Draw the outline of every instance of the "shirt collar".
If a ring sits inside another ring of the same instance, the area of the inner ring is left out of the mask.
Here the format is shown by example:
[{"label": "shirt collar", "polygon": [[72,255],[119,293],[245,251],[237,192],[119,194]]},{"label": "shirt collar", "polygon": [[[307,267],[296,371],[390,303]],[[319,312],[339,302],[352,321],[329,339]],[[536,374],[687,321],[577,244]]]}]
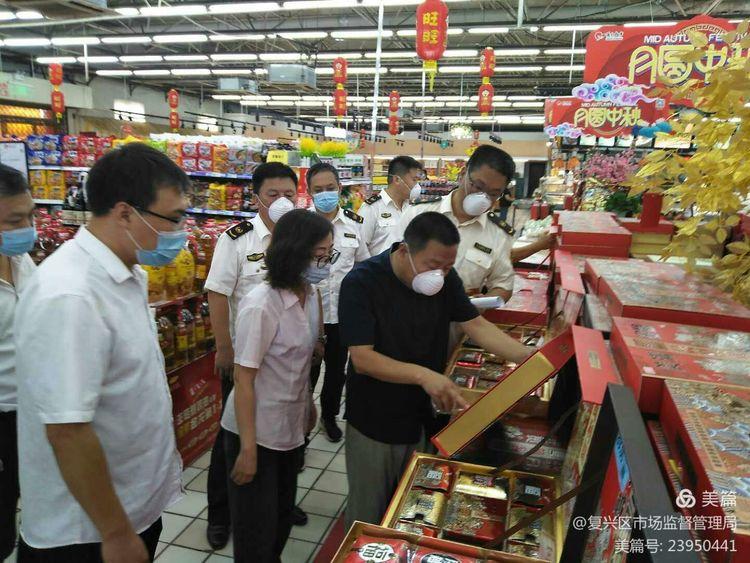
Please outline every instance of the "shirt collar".
[{"label": "shirt collar", "polygon": [[338,221],[343,223],[344,221],[343,216],[344,218],[343,211],[344,211],[342,207],[340,206],[339,205],[338,210],[336,215],[331,222],[334,223]]},{"label": "shirt collar", "polygon": [[[456,224],[459,224],[456,216],[454,215],[452,205],[452,200],[455,190],[442,198],[439,210],[440,213],[451,216]],[[475,222],[479,222],[483,229],[486,225],[488,211],[477,217],[472,218],[459,225],[469,225]]]},{"label": "shirt collar", "polygon": [[134,272],[127,267],[114,253],[112,250],[90,232],[85,226],[79,228],[75,238],[76,243],[97,262],[98,262],[116,283],[121,283],[134,276]]},{"label": "shirt collar", "polygon": [[380,191],[381,198],[384,202],[386,206],[390,204],[396,207],[396,205],[392,198],[390,196],[385,189]]},{"label": "shirt collar", "polygon": [[[286,289],[282,289],[278,291],[285,309],[289,309],[299,302],[299,298],[293,291]],[[310,285],[307,289],[307,293],[308,299],[314,292],[314,290]]]},{"label": "shirt collar", "polygon": [[259,214],[258,214],[250,221],[253,226],[254,230],[261,241],[268,237],[272,234]]}]

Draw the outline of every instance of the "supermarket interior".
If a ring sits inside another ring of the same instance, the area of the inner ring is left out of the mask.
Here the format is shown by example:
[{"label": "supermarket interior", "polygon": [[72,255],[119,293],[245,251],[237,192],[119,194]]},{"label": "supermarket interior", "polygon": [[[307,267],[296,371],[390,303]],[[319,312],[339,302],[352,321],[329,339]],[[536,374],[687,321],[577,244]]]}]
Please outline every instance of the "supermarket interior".
[{"label": "supermarket interior", "polygon": [[737,562],[750,561],[750,7],[747,1],[497,0],[358,0],[268,1],[3,0],[0,8],[0,562],[314,563]]}]

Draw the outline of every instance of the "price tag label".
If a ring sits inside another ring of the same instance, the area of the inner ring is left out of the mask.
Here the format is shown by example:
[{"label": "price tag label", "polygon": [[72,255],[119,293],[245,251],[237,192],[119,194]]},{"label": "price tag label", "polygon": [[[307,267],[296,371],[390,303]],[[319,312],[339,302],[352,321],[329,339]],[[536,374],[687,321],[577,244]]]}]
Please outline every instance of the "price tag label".
[{"label": "price tag label", "polygon": [[288,152],[281,150],[272,150],[268,152],[266,162],[279,162],[288,165]]}]

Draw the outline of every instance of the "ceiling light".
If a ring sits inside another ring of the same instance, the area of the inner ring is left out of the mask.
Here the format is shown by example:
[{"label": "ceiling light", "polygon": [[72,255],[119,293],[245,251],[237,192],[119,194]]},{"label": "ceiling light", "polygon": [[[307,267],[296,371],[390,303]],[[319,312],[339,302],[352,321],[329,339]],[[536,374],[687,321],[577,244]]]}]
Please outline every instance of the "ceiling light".
[{"label": "ceiling light", "polygon": [[444,51],[443,57],[450,58],[461,58],[476,57],[478,53],[477,50],[469,49],[455,49],[453,50],[449,49]]},{"label": "ceiling light", "polygon": [[169,70],[165,69],[146,69],[142,70],[134,70],[133,73],[136,76],[165,76],[171,74]]},{"label": "ceiling light", "polygon": [[209,12],[216,14],[229,14],[250,13],[254,13],[278,10],[280,6],[278,2],[256,2],[252,3],[235,3],[215,4],[209,5]]},{"label": "ceiling light", "polygon": [[[499,123],[512,124],[516,124],[520,123],[520,116],[516,115],[497,115],[493,120]],[[473,121],[477,121],[477,119],[473,119]]]},{"label": "ceiling light", "polygon": [[479,65],[474,66],[470,66],[443,66],[439,67],[439,73],[475,73],[479,73],[480,69]]},{"label": "ceiling light", "polygon": [[545,103],[540,101],[529,101],[525,102],[513,102],[512,107],[517,108],[535,108],[544,107]]},{"label": "ceiling light", "polygon": [[[401,37],[416,37],[416,29],[404,29],[397,31],[397,35]],[[448,36],[464,34],[464,30],[461,28],[457,28],[449,27],[447,33]]]},{"label": "ceiling light", "polygon": [[259,55],[260,60],[265,61],[299,61],[302,56],[300,53],[264,53]]},{"label": "ceiling light", "polygon": [[129,56],[120,56],[120,61],[124,63],[129,63],[152,62],[161,62],[163,58],[159,55],[131,55]]},{"label": "ceiling light", "polygon": [[320,106],[320,102],[314,101],[296,101],[295,103],[297,107],[318,107]]},{"label": "ceiling light", "polygon": [[585,54],[587,50],[584,48],[556,48],[552,49],[546,49],[543,51],[545,55],[568,55],[572,54],[576,55]]},{"label": "ceiling light", "polygon": [[511,49],[499,48],[494,50],[495,56],[536,56],[541,53],[541,49],[525,49],[527,48]]},{"label": "ceiling light", "polygon": [[254,101],[266,101],[271,99],[270,96],[266,95],[243,95],[242,98],[243,100]]},{"label": "ceiling light", "polygon": [[[383,59],[388,59],[411,58],[416,58],[417,56],[416,51],[382,51],[379,56]],[[375,59],[377,56],[377,52],[368,52],[364,54],[365,58],[371,59]]]},{"label": "ceiling light", "polygon": [[131,76],[133,71],[128,70],[96,70],[96,74],[100,76]]},{"label": "ceiling light", "polygon": [[255,54],[249,53],[222,53],[220,54],[213,54],[210,56],[212,60],[217,61],[256,61],[259,57]]},{"label": "ceiling light", "polygon": [[545,70],[551,72],[560,72],[579,71],[581,72],[585,70],[585,65],[549,65],[545,66]]},{"label": "ceiling light", "polygon": [[537,32],[539,31],[539,27],[537,26],[529,26],[528,29],[528,31],[533,32]]},{"label": "ceiling light", "polygon": [[254,70],[256,76],[266,75],[268,74],[268,70],[264,68],[258,68]]},{"label": "ceiling light", "polygon": [[241,97],[240,95],[232,94],[215,94],[211,96],[215,100],[223,100],[238,101],[242,98]]},{"label": "ceiling light", "polygon": [[263,34],[214,34],[209,37],[210,41],[217,42],[245,41],[262,41],[267,37]]},{"label": "ceiling light", "polygon": [[510,102],[497,100],[493,100],[493,107],[512,107],[516,106]]},{"label": "ceiling light", "polygon": [[179,4],[181,5],[166,6],[144,7],[140,9],[141,15],[151,17],[174,16],[188,16],[205,14],[207,9],[205,5]]},{"label": "ceiling light", "polygon": [[4,45],[8,47],[25,47],[50,46],[50,40],[46,38],[38,37],[35,38],[31,37],[26,37],[24,38],[8,38],[4,40]]},{"label": "ceiling light", "polygon": [[99,38],[95,37],[56,37],[51,39],[52,45],[59,46],[68,46],[91,45],[98,45],[100,42]]},{"label": "ceiling light", "polygon": [[438,101],[466,101],[470,98],[468,96],[452,95],[440,95],[442,96],[437,96],[434,98]]},{"label": "ceiling light", "polygon": [[309,10],[345,8],[352,8],[357,7],[356,1],[348,0],[318,0],[316,1],[291,1],[283,2],[282,9],[289,10]]},{"label": "ceiling light", "polygon": [[39,64],[71,64],[76,63],[76,57],[58,56],[50,56],[48,57],[38,57],[35,61]]},{"label": "ceiling light", "polygon": [[415,102],[419,101],[420,102],[431,101],[435,98],[432,96],[405,96],[400,99],[403,101]]},{"label": "ceiling light", "polygon": [[214,75],[249,75],[253,73],[253,69],[241,68],[235,69],[213,69],[212,71]]},{"label": "ceiling light", "polygon": [[206,68],[183,68],[179,69],[171,69],[171,74],[175,76],[205,76],[211,74],[211,70]]},{"label": "ceiling light", "polygon": [[472,107],[476,106],[476,102],[464,101],[449,101],[445,103],[446,107]]},{"label": "ceiling light", "polygon": [[15,14],[18,19],[23,20],[35,20],[44,19],[44,16],[40,12],[33,10],[22,10],[24,11],[19,11]]},{"label": "ceiling light", "polygon": [[[332,100],[331,96],[325,96],[305,95],[307,96],[302,96],[303,100],[308,101],[332,101]],[[355,97],[351,97],[349,98],[353,98]]]},{"label": "ceiling light", "polygon": [[[377,100],[380,101],[389,101],[391,97],[387,96],[378,96]],[[369,96],[365,98],[368,101],[373,101],[373,97],[371,96]],[[405,98],[400,99],[403,101],[404,99]]]},{"label": "ceiling light", "polygon": [[208,39],[206,35],[202,34],[172,34],[168,35],[157,35],[152,38],[157,43],[163,44],[176,43],[195,43],[206,42]]},{"label": "ceiling light", "polygon": [[165,55],[163,60],[170,62],[188,62],[203,61],[208,60],[208,55]]},{"label": "ceiling light", "polygon": [[546,32],[554,32],[577,31],[590,31],[595,30],[602,26],[602,24],[562,24],[560,25],[546,25],[542,27],[542,30]]},{"label": "ceiling light", "polygon": [[440,108],[445,107],[445,102],[425,101],[423,102],[417,102],[413,105],[416,107],[427,108]]},{"label": "ceiling light", "polygon": [[277,34],[282,38],[291,40],[294,39],[322,39],[327,37],[329,35],[325,32],[315,31],[300,31],[298,32],[286,32]]},{"label": "ceiling light", "polygon": [[0,21],[8,21],[16,19],[16,16],[14,12],[3,10],[4,11],[0,11]]},{"label": "ceiling light", "polygon": [[301,96],[297,95],[274,95],[270,97],[272,100],[293,101],[297,101],[301,99]]},{"label": "ceiling light", "polygon": [[78,57],[78,62],[92,64],[117,63],[119,58],[115,56],[89,56],[87,57]]},{"label": "ceiling light", "polygon": [[314,56],[318,60],[333,60],[340,57],[348,60],[359,59],[363,57],[362,53],[319,53]]},{"label": "ceiling light", "polygon": [[[331,37],[342,39],[368,39],[377,38],[379,34],[378,29],[372,30],[357,30],[337,31],[331,32]],[[393,31],[389,30],[382,30],[382,38],[389,38],[393,36]]]},{"label": "ceiling light", "polygon": [[[352,75],[375,75],[377,70],[373,67],[348,67],[348,73]],[[388,72],[388,68],[382,66],[379,70],[379,74],[385,74]]]},{"label": "ceiling light", "polygon": [[468,31],[469,34],[481,35],[496,34],[504,34],[509,32],[509,27],[504,27],[490,26],[488,27],[477,27],[469,28]]},{"label": "ceiling light", "polygon": [[496,67],[495,70],[497,72],[538,72],[542,70],[542,66],[502,66],[500,67]]},{"label": "ceiling light", "polygon": [[266,102],[268,106],[287,107],[292,107],[296,104],[295,103],[294,101],[289,101],[274,100]]},{"label": "ceiling light", "polygon": [[421,73],[425,70],[421,67],[390,67],[390,72],[399,74],[404,73]]},{"label": "ceiling light", "polygon": [[241,100],[239,105],[246,106],[264,106],[268,103],[264,101],[257,101]]},{"label": "ceiling light", "polygon": [[676,25],[678,23],[675,21],[661,21],[657,22],[628,22],[624,24],[624,27],[638,28],[639,27],[667,27]]},{"label": "ceiling light", "polygon": [[115,8],[114,11],[124,16],[138,16],[140,12],[138,8],[132,7],[125,7],[121,8]]},{"label": "ceiling light", "polygon": [[517,101],[545,100],[546,98],[543,96],[527,95],[511,95],[507,97],[508,100]]},{"label": "ceiling light", "polygon": [[147,36],[114,36],[110,37],[102,37],[101,42],[105,44],[144,44],[151,43],[151,38]]}]

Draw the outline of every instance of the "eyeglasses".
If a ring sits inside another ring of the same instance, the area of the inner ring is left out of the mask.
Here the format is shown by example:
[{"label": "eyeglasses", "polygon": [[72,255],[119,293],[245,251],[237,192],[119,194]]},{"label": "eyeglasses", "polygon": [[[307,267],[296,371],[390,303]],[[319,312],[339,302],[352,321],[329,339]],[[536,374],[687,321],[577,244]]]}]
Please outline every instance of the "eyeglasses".
[{"label": "eyeglasses", "polygon": [[184,215],[177,219],[165,216],[160,214],[131,204],[131,206],[139,212],[143,214],[147,214],[170,222],[176,225],[180,225],[184,223],[186,216]]},{"label": "eyeglasses", "polygon": [[317,267],[322,268],[330,263],[332,265],[336,263],[340,256],[340,252],[334,248],[330,254],[317,258]]}]

